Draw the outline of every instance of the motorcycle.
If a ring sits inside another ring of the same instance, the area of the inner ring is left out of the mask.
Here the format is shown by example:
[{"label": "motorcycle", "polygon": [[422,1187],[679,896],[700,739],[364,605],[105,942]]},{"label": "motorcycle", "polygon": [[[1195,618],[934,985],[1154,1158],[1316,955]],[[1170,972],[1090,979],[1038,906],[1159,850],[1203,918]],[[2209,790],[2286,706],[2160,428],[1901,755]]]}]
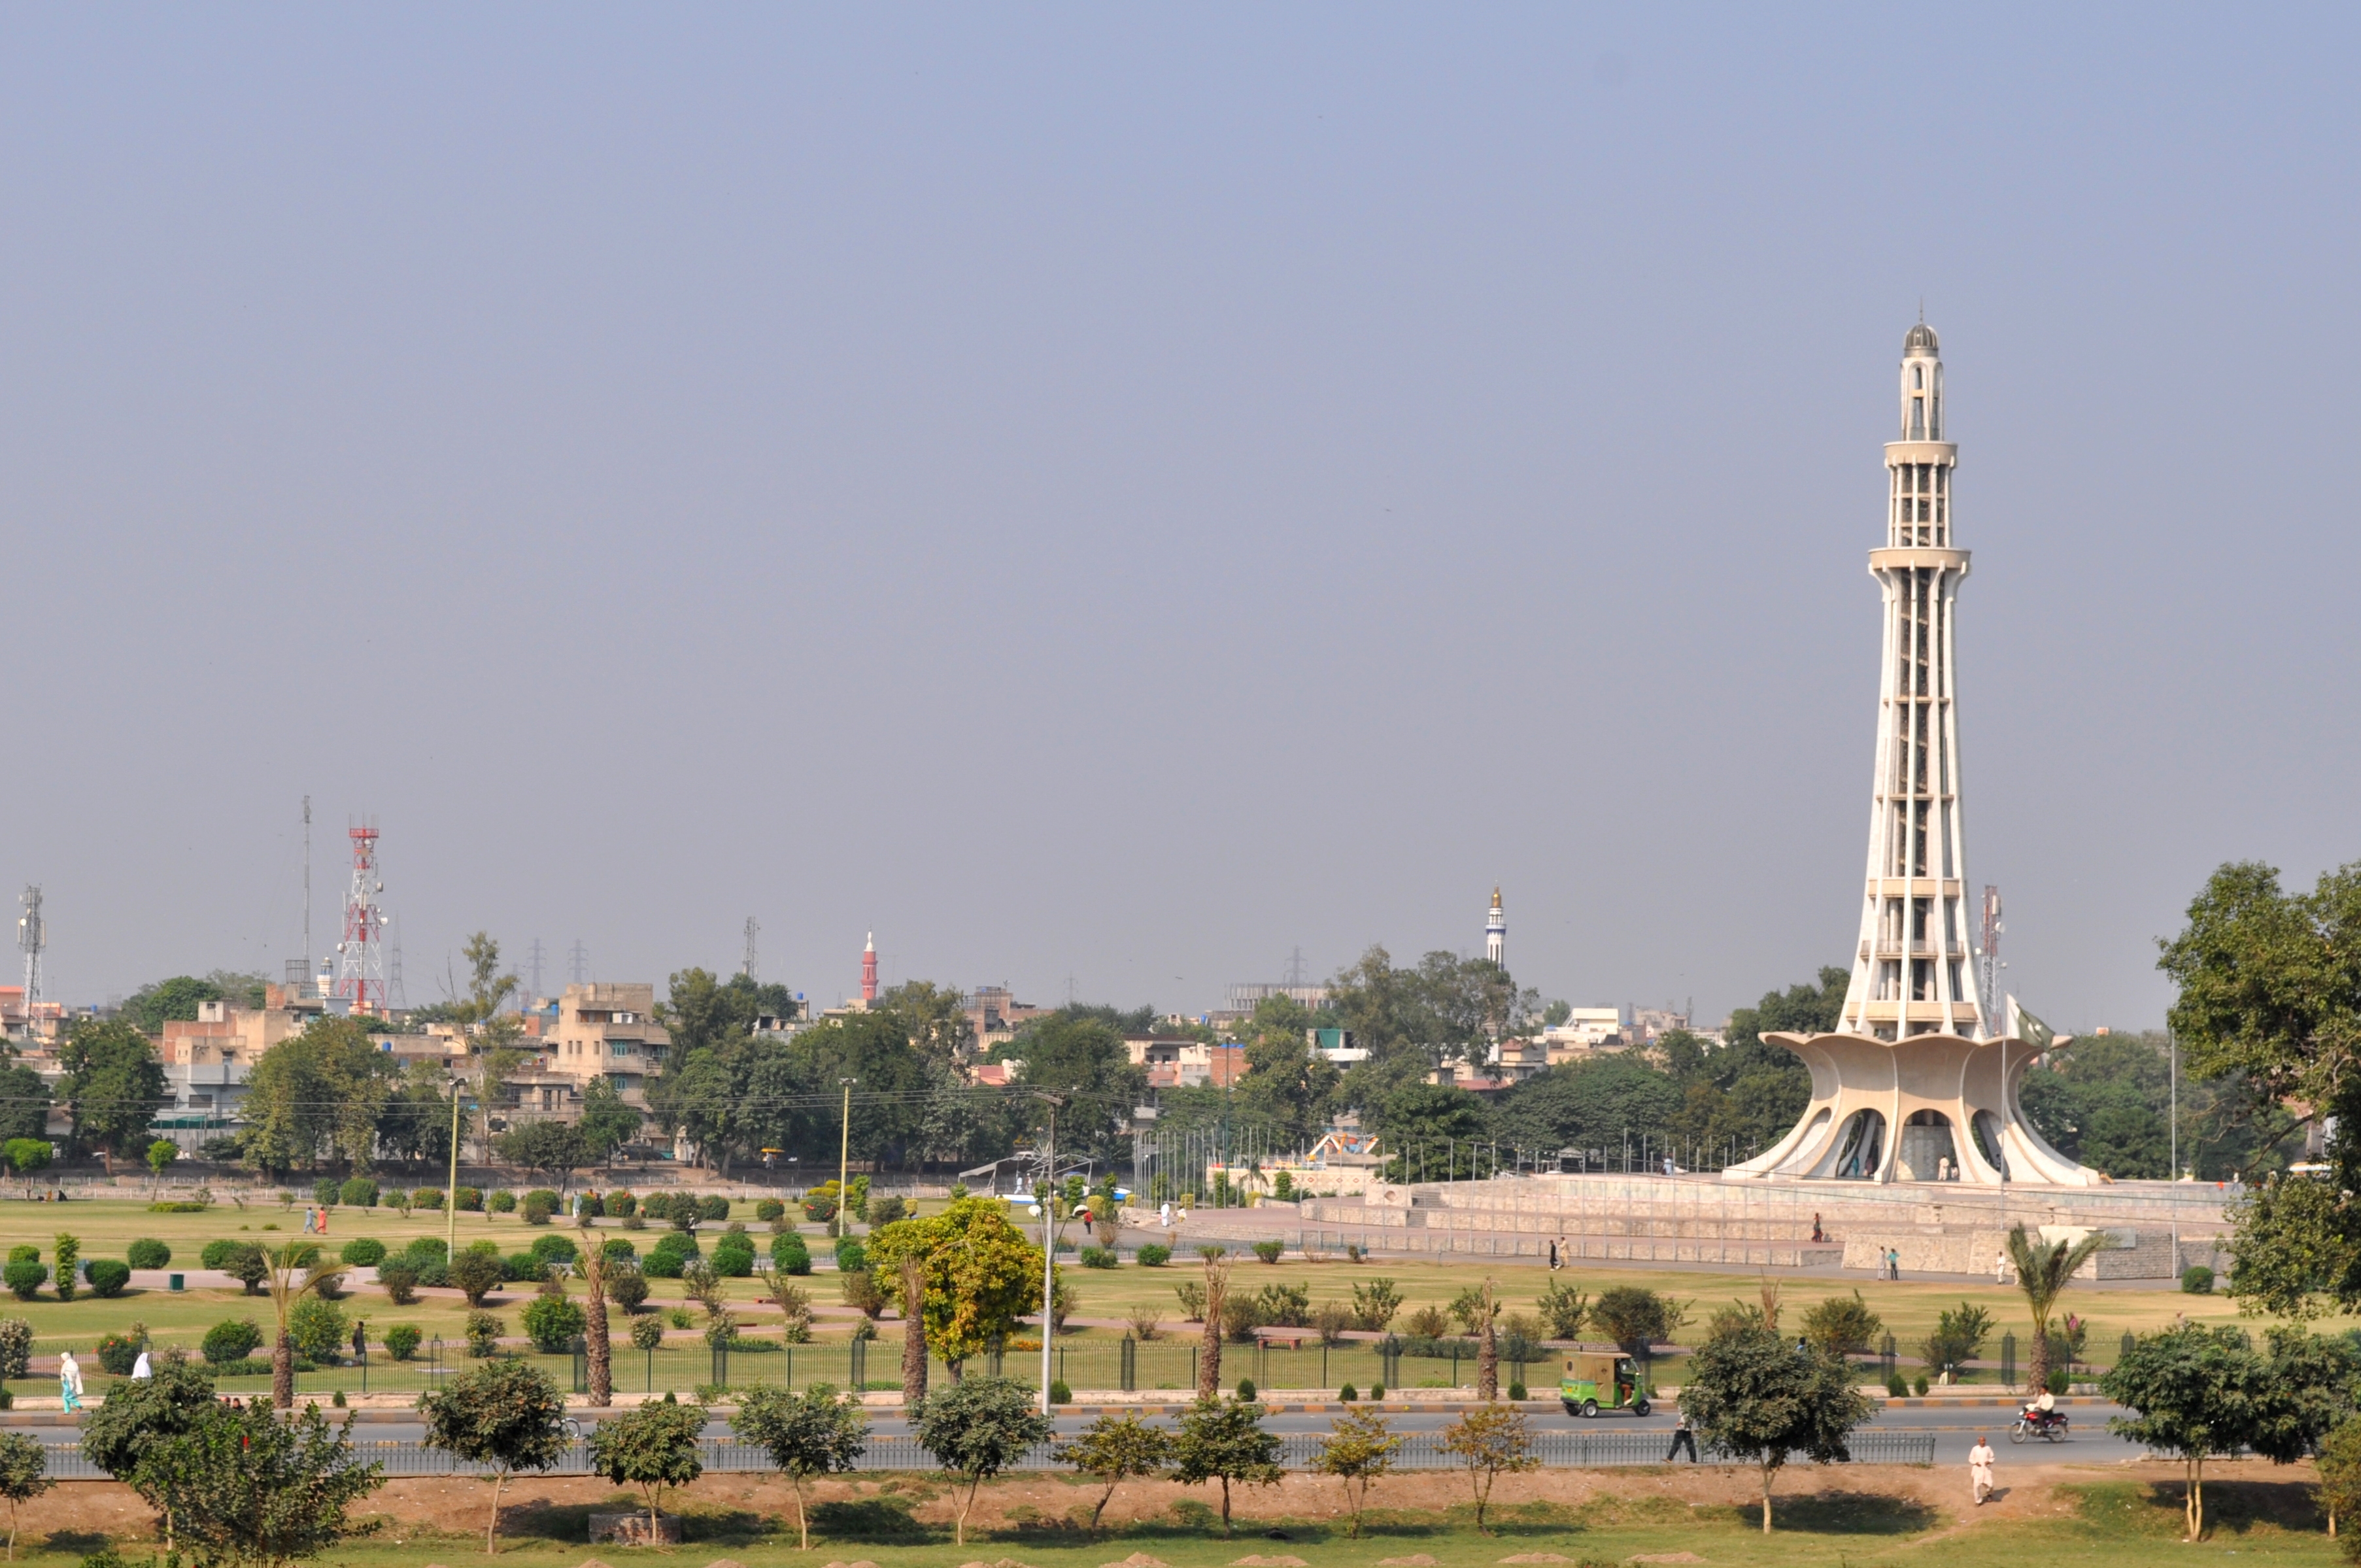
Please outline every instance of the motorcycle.
[{"label": "motorcycle", "polygon": [[2021,1444],[2030,1437],[2037,1437],[2054,1443],[2065,1440],[2069,1431],[2069,1418],[2063,1411],[2054,1410],[2045,1412],[2035,1406],[2027,1405],[2022,1409],[2010,1435],[2011,1442]]}]

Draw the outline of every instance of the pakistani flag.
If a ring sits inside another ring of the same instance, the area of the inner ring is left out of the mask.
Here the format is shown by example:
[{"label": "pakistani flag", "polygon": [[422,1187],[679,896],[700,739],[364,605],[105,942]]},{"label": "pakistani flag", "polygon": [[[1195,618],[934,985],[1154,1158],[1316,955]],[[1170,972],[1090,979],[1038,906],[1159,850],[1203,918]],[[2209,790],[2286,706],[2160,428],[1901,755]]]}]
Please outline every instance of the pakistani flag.
[{"label": "pakistani flag", "polygon": [[2008,1025],[2006,1032],[2009,1036],[2023,1039],[2041,1050],[2048,1049],[2057,1037],[2054,1030],[2022,1007],[2013,993],[2006,998]]}]

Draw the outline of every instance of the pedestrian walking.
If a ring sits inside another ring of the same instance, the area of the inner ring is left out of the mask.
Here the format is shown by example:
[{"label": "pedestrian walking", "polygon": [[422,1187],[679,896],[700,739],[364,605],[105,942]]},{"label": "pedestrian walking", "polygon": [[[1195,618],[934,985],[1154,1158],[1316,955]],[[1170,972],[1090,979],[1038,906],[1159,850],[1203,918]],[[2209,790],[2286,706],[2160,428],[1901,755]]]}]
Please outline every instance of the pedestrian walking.
[{"label": "pedestrian walking", "polygon": [[1820,1213],[1816,1211],[1813,1216],[1811,1239],[1815,1244],[1823,1243],[1825,1239]]},{"label": "pedestrian walking", "polygon": [[1562,1266],[1558,1245],[1555,1239],[1552,1239],[1549,1244],[1548,1266],[1553,1271],[1556,1271]]},{"label": "pedestrian walking", "polygon": [[313,1206],[307,1206],[303,1230],[305,1234],[313,1234],[318,1230],[317,1212]]},{"label": "pedestrian walking", "polygon": [[2009,1283],[2009,1260],[2004,1250],[1996,1254],[1995,1260],[1995,1284],[2005,1285]]},{"label": "pedestrian walking", "polygon": [[1975,1444],[1969,1456],[1973,1500],[1978,1507],[1983,1504],[1994,1488],[1993,1466],[1996,1456],[1984,1433],[1979,1431]]},{"label": "pedestrian walking", "polygon": [[82,1373],[79,1364],[70,1350],[63,1353],[60,1359],[60,1379],[61,1401],[61,1410],[71,1412],[82,1409],[84,1387]]},{"label": "pedestrian walking", "polygon": [[1672,1442],[1665,1458],[1665,1463],[1671,1463],[1685,1448],[1693,1464],[1699,1463],[1699,1458],[1693,1431],[1685,1411],[1678,1414],[1672,1437]]},{"label": "pedestrian walking", "polygon": [[354,1354],[357,1361],[364,1357],[366,1351],[365,1321],[357,1320],[352,1332],[351,1341]]}]

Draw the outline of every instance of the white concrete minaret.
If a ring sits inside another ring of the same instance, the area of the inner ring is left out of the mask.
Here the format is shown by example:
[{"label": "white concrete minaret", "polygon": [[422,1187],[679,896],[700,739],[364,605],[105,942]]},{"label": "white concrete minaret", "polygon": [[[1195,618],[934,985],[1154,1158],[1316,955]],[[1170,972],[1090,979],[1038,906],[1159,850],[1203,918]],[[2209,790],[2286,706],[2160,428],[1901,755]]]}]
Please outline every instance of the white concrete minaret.
[{"label": "white concrete minaret", "polygon": [[1986,1010],[1979,998],[1968,911],[1956,703],[1954,609],[1959,588],[1970,571],[1969,553],[1952,547],[1949,477],[1957,466],[1957,445],[1946,440],[1938,335],[1921,321],[1906,334],[1900,378],[1900,439],[1888,444],[1889,533],[1885,547],[1870,552],[1869,569],[1884,591],[1884,640],[1868,863],[1859,945],[1839,1030],[1884,1039],[1939,1032],[1979,1041],[1988,1036]]},{"label": "white concrete minaret", "polygon": [[1504,967],[1506,923],[1499,887],[1496,884],[1486,926],[1486,958],[1492,965]]}]

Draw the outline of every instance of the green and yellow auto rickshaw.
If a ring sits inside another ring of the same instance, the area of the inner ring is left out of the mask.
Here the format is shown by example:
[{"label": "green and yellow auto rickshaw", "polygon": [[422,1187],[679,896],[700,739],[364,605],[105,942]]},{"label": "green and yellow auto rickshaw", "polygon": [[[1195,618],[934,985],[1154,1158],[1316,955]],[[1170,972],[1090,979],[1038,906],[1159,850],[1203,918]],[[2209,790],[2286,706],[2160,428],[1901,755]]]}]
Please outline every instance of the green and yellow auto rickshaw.
[{"label": "green and yellow auto rickshaw", "polygon": [[1576,1352],[1566,1356],[1559,1390],[1566,1413],[1593,1419],[1603,1409],[1630,1409],[1635,1416],[1647,1416],[1652,1405],[1642,1390],[1633,1358],[1612,1353]]}]

